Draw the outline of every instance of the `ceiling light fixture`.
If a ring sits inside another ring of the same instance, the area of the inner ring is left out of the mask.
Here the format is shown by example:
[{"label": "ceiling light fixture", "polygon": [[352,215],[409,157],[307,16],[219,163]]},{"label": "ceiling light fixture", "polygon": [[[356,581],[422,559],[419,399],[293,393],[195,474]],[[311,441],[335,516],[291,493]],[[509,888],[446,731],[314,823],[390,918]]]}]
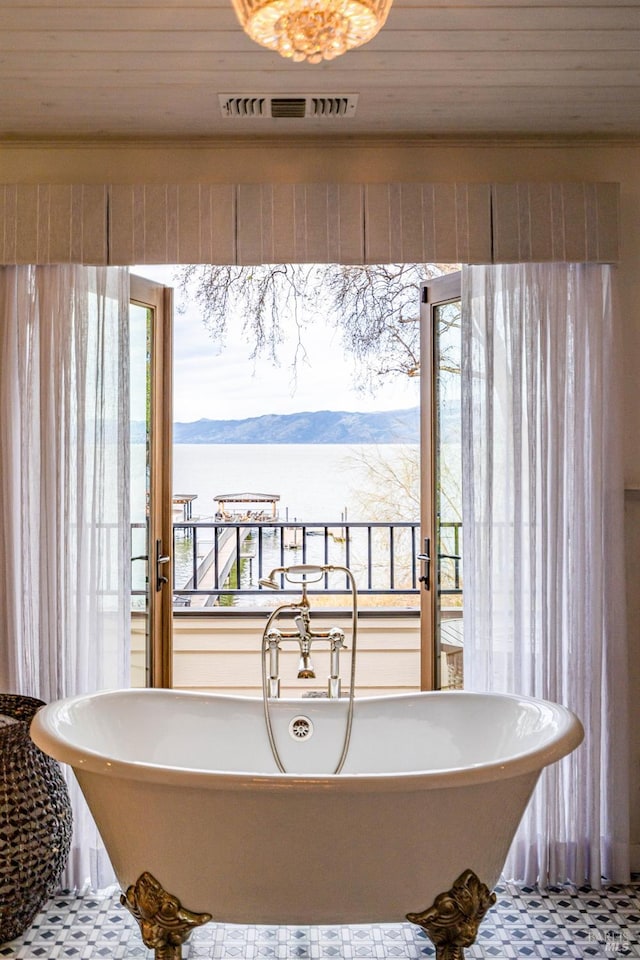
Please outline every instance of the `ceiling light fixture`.
[{"label": "ceiling light fixture", "polygon": [[314,63],[332,59],[372,39],[385,23],[392,0],[232,0],[233,6],[243,28],[250,38],[292,60]]}]

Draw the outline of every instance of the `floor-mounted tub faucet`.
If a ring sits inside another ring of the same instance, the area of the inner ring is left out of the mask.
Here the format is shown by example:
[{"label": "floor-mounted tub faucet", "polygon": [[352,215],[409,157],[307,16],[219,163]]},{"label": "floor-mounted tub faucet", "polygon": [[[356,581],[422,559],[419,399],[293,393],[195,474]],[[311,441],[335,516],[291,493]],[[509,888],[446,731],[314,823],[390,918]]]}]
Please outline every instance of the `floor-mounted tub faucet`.
[{"label": "floor-mounted tub faucet", "polygon": [[[280,589],[276,578],[280,573],[290,582],[301,586],[302,596],[298,602],[280,604],[270,616],[263,634],[263,653],[268,653],[269,669],[266,693],[269,698],[278,698],[280,694],[279,657],[282,640],[296,640],[300,649],[300,656],[297,679],[315,679],[316,675],[311,659],[311,648],[314,641],[325,640],[329,642],[330,656],[330,672],[327,691],[330,698],[341,697],[341,682],[339,672],[339,653],[346,646],[344,631],[337,627],[323,630],[315,630],[311,628],[310,606],[307,591],[307,584],[317,582],[327,572],[338,569],[347,569],[329,566],[299,565],[298,566],[274,568],[267,578],[260,579],[260,585],[272,589]],[[284,630],[274,627],[274,622],[285,612],[292,613],[296,630]]]},{"label": "floor-mounted tub faucet", "polygon": [[[328,680],[328,697],[332,699],[341,697],[340,660],[340,651],[345,648],[345,632],[337,627],[321,630],[312,630],[307,585],[319,581],[327,574],[334,572],[345,573],[351,588],[352,610],[352,640],[350,682],[344,741],[340,757],[334,773],[341,773],[349,748],[353,716],[357,635],[357,591],[353,574],[347,567],[330,565],[303,565],[273,568],[268,577],[259,579],[260,586],[276,590],[281,588],[277,577],[282,576],[285,581],[300,586],[302,593],[298,601],[281,604],[271,613],[264,628],[262,642],[262,684],[265,719],[268,736],[274,759],[279,770],[286,773],[275,739],[271,719],[269,702],[280,697],[279,657],[283,640],[292,640],[298,643],[300,650],[298,678],[315,678],[315,673],[311,660],[311,649],[313,641],[322,640],[328,641],[330,653],[330,674]],[[282,630],[274,624],[286,612],[293,616],[296,630]]]}]

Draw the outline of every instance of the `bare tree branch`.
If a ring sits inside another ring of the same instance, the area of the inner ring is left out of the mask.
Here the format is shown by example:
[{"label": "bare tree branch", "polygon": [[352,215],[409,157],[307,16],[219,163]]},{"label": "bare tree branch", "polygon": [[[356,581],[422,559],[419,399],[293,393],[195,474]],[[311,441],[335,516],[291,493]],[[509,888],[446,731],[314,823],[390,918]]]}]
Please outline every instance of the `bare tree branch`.
[{"label": "bare tree branch", "polygon": [[449,265],[401,264],[363,266],[288,264],[249,267],[227,266],[190,266],[181,268],[179,277],[182,293],[198,305],[204,323],[212,338],[223,347],[231,322],[240,322],[253,358],[266,354],[277,364],[284,338],[283,321],[292,317],[296,332],[293,366],[294,379],[299,365],[308,362],[304,332],[321,313],[340,333],[345,351],[353,357],[355,368],[354,380],[360,388],[373,391],[386,380],[399,375],[415,375],[419,368],[419,338],[420,286],[424,281],[455,269]]}]

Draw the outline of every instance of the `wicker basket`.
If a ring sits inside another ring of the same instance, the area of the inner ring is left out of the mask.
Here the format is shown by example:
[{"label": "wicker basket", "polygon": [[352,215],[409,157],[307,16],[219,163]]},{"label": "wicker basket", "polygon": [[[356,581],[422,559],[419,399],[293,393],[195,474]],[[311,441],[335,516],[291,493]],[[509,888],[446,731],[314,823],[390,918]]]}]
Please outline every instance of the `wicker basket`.
[{"label": "wicker basket", "polygon": [[68,791],[57,763],[42,752],[29,738],[29,723],[43,701],[16,695],[0,694],[0,716],[14,720],[0,726],[0,944],[14,939],[30,926],[35,916],[57,887],[68,855],[71,838],[72,817]]}]

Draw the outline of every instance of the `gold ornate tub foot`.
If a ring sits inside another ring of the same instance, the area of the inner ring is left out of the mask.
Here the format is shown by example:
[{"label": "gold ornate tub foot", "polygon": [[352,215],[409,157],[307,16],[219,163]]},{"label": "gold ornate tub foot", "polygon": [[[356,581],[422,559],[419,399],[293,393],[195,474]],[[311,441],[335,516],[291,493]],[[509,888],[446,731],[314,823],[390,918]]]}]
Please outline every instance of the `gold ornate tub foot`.
[{"label": "gold ornate tub foot", "polygon": [[144,872],[135,883],[120,898],[121,903],[132,913],[139,925],[143,941],[146,947],[155,951],[155,960],[181,960],[182,955],[181,946],[188,938],[195,927],[211,921],[212,917],[207,913],[197,914],[183,908],[177,898],[166,892],[154,877],[149,872]]},{"label": "gold ornate tub foot", "polygon": [[450,891],[445,892],[437,896],[432,906],[421,913],[408,913],[407,919],[423,928],[436,948],[436,960],[464,960],[464,948],[472,945],[476,938],[479,926],[487,911],[496,901],[496,897],[472,870],[466,870],[458,877]]}]

